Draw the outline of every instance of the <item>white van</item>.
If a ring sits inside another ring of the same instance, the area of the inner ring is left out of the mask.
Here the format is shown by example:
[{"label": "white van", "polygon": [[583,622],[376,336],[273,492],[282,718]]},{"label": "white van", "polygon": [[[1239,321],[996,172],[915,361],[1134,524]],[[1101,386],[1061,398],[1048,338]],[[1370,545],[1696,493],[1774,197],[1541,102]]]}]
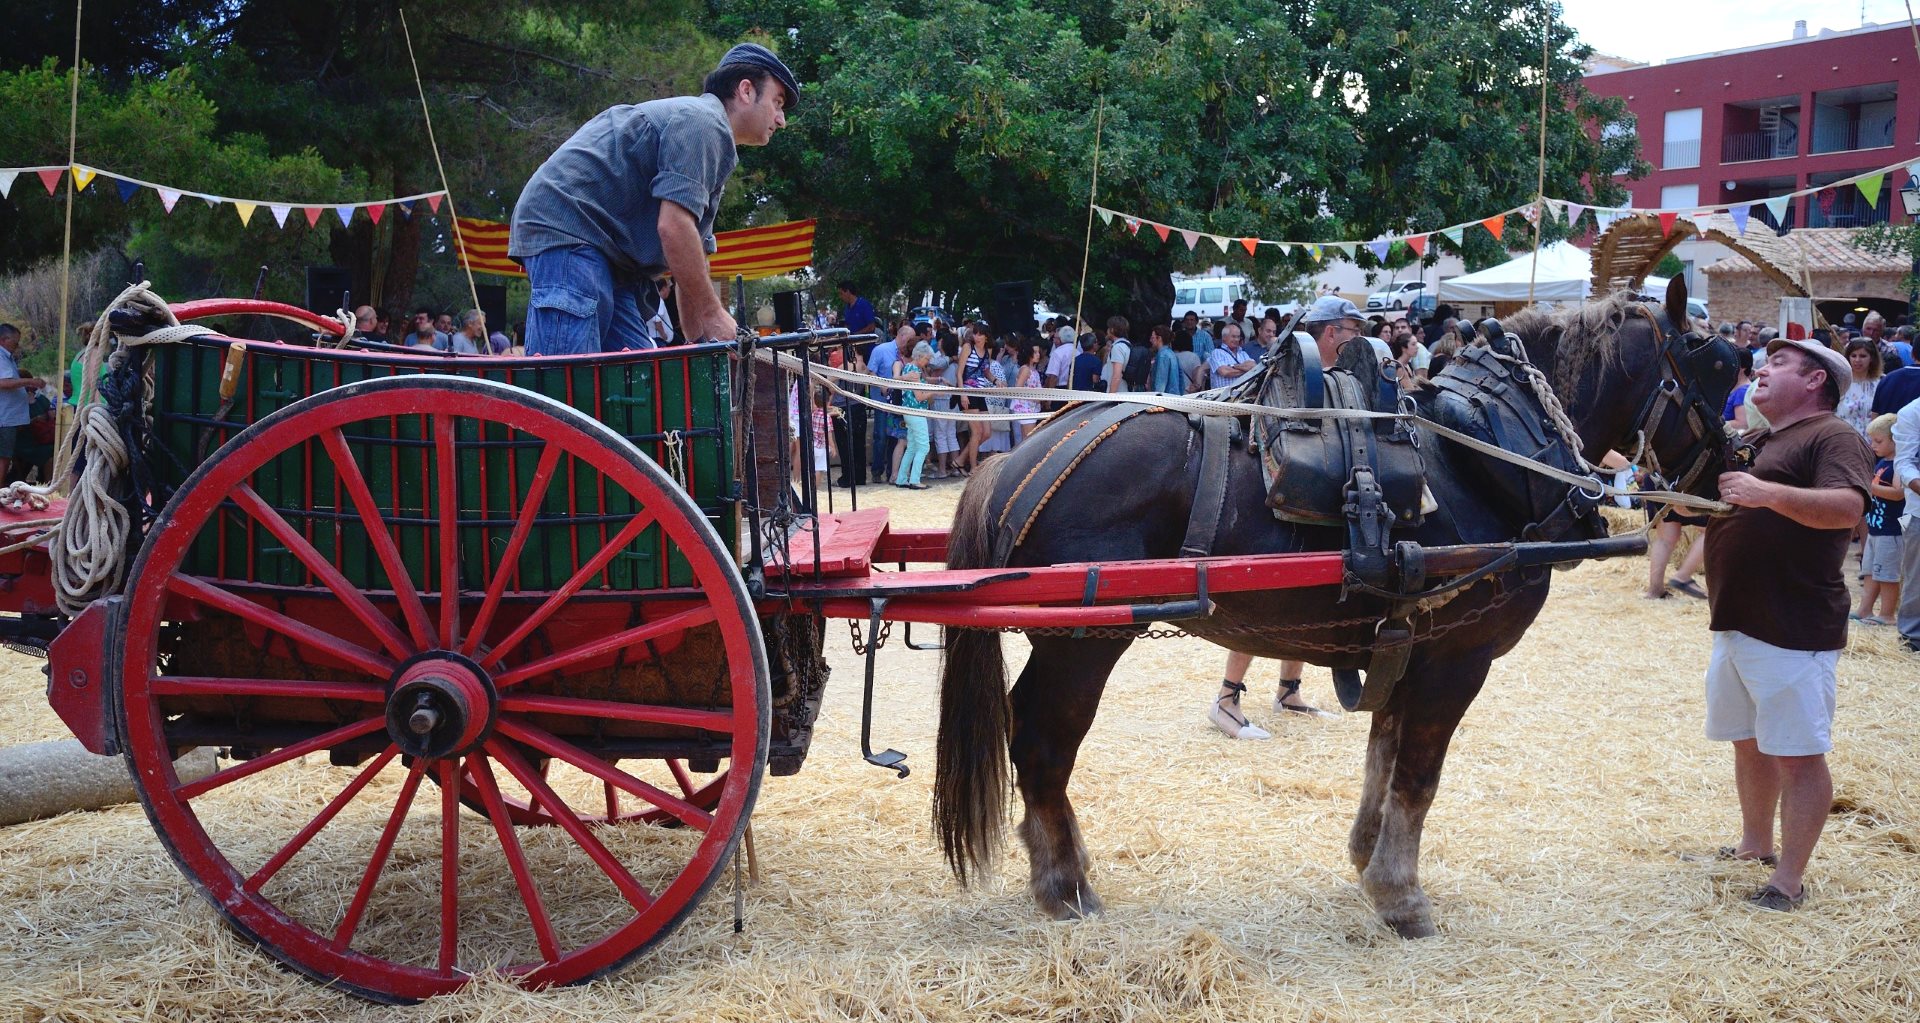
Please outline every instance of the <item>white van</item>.
[{"label": "white van", "polygon": [[1174,297],[1170,319],[1178,321],[1190,310],[1205,320],[1226,316],[1236,300],[1247,299],[1250,308],[1259,307],[1259,302],[1244,275],[1185,277],[1175,273],[1172,277]]}]

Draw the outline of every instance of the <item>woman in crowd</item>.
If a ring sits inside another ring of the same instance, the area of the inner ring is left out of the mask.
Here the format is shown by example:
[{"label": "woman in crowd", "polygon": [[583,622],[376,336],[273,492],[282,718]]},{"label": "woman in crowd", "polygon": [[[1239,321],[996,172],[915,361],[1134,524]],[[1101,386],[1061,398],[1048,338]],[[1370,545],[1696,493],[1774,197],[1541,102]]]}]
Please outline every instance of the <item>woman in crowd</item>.
[{"label": "woman in crowd", "polygon": [[1865,437],[1867,425],[1873,420],[1872,404],[1882,373],[1883,364],[1878,346],[1866,338],[1857,338],[1847,342],[1843,351],[1849,362],[1852,375],[1852,384],[1841,398],[1835,414]]},{"label": "woman in crowd", "polygon": [[[931,476],[936,479],[944,479],[957,473],[952,461],[960,448],[955,420],[942,418],[930,420],[931,444],[934,460]],[[958,336],[951,330],[943,330],[936,334],[933,344],[934,350],[925,374],[927,381],[949,387],[957,386],[957,370],[956,358],[959,352]],[[942,394],[931,398],[933,409],[950,412],[957,407],[951,395]]]},{"label": "woman in crowd", "polygon": [[1184,388],[1183,393],[1191,394],[1205,389],[1205,362],[1203,357],[1194,350],[1194,334],[1179,328],[1173,335],[1172,348],[1179,367]]},{"label": "woman in crowd", "polygon": [[[992,381],[988,367],[992,362],[988,354],[989,337],[983,332],[963,327],[961,339],[963,358],[961,365],[961,386],[965,388],[979,388],[991,386]],[[977,467],[981,445],[987,432],[985,424],[975,421],[967,423],[967,438],[958,460],[963,475],[969,475]],[[964,411],[987,412],[987,403],[983,396],[967,395],[961,405]]]},{"label": "woman in crowd", "polygon": [[[1020,347],[1019,369],[1015,379],[1015,387],[1038,389],[1044,387],[1045,362],[1048,353],[1044,345],[1034,341],[1022,341]],[[1036,399],[1017,398],[1009,403],[1011,411],[1018,414],[1030,414],[1036,418],[1015,421],[1012,425],[1012,445],[1017,446],[1034,425],[1042,408]]]},{"label": "woman in crowd", "polygon": [[[1001,388],[1007,387],[1012,378],[1006,367],[1014,364],[1014,357],[1011,353],[1011,338],[1002,337],[991,340],[987,352],[988,356],[985,366],[988,387]],[[983,438],[978,450],[979,455],[1003,453],[1011,449],[1011,425],[1007,420],[999,419],[980,424]],[[996,415],[1006,415],[1011,411],[1009,402],[1006,398],[994,397],[986,399],[987,412]],[[985,324],[978,324],[976,329],[984,335]]]}]

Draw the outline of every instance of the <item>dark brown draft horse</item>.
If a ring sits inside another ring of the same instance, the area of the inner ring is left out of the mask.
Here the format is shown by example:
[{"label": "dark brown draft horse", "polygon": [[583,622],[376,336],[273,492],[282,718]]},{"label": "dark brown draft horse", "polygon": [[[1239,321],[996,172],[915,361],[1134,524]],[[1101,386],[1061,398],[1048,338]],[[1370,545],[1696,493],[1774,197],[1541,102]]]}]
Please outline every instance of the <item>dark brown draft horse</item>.
[{"label": "dark brown draft horse", "polygon": [[[1102,908],[1087,878],[1088,859],[1066,791],[1079,747],[1092,722],[1107,679],[1132,638],[1033,637],[1032,654],[1009,693],[998,634],[953,629],[943,664],[934,821],[951,867],[963,883],[993,863],[1005,835],[1009,753],[1027,815],[1018,828],[1031,857],[1031,891],[1043,912],[1060,919]],[[1547,600],[1550,571],[1539,569],[1489,577],[1417,623],[1405,674],[1371,723],[1362,799],[1350,834],[1349,855],[1381,920],[1406,938],[1435,935],[1430,901],[1418,883],[1418,845],[1452,735],[1496,659],[1515,646]],[[1693,491],[1709,492],[1725,458],[1718,412],[1734,382],[1734,353],[1723,341],[1663,328],[1659,309],[1615,298],[1552,314],[1525,310],[1505,323],[1559,394],[1593,464],[1611,448],[1633,453],[1644,433],[1648,450],[1677,477],[1690,461],[1710,468],[1694,475]],[[1007,560],[1013,567],[1176,557],[1201,473],[1185,416],[1147,413],[1127,420],[1065,477]],[[1183,627],[1222,646],[1267,658],[1293,658],[1335,668],[1365,668],[1368,654],[1327,650],[1342,643],[1363,650],[1374,636],[1374,624],[1337,624],[1381,612],[1386,603],[1357,595],[1339,604],[1337,586],[1215,595],[1217,613]],[[1439,508],[1405,536],[1427,546],[1514,540],[1530,522],[1513,497],[1543,479],[1454,443],[1428,441],[1425,472]],[[1235,448],[1215,555],[1344,549],[1346,529],[1289,525],[1270,514],[1257,456]],[[1064,430],[1060,416],[968,483],[956,513],[948,557],[955,569],[988,566],[993,527],[1015,486]],[[1665,323],[1688,325],[1683,287],[1667,295]],[[1435,396],[1431,391],[1416,398],[1427,412]]]}]

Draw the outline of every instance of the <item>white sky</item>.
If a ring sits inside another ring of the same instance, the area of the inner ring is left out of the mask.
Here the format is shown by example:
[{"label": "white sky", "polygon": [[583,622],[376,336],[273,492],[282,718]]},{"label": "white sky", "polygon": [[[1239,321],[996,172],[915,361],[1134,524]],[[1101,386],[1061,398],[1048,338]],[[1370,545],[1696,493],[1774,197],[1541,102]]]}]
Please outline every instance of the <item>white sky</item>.
[{"label": "white sky", "polygon": [[1907,23],[1904,0],[1762,0],[1589,0],[1563,0],[1564,20],[1578,32],[1583,41],[1602,52],[1656,64],[1677,57],[1790,39],[1795,21],[1806,19],[1810,36],[1825,28],[1842,30],[1860,27],[1864,5],[1865,20],[1882,25]]}]

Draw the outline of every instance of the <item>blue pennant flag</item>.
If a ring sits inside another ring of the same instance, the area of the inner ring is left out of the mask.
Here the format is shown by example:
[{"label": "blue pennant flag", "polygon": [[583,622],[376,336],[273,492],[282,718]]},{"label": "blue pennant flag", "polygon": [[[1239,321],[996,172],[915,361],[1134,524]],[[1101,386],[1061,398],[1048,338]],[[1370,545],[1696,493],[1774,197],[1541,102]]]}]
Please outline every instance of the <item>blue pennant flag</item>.
[{"label": "blue pennant flag", "polygon": [[122,179],[115,179],[116,186],[120,197],[123,203],[128,202],[139,191],[141,186],[134,182]]},{"label": "blue pennant flag", "polygon": [[1743,235],[1746,231],[1750,215],[1750,204],[1737,204],[1729,207],[1729,213],[1739,233]]},{"label": "blue pennant flag", "polygon": [[1386,261],[1391,245],[1390,241],[1381,240],[1367,243],[1367,248],[1372,252],[1376,259],[1383,263]]},{"label": "blue pennant flag", "polygon": [[404,218],[410,220],[416,201],[416,200],[398,201],[396,204]]}]

